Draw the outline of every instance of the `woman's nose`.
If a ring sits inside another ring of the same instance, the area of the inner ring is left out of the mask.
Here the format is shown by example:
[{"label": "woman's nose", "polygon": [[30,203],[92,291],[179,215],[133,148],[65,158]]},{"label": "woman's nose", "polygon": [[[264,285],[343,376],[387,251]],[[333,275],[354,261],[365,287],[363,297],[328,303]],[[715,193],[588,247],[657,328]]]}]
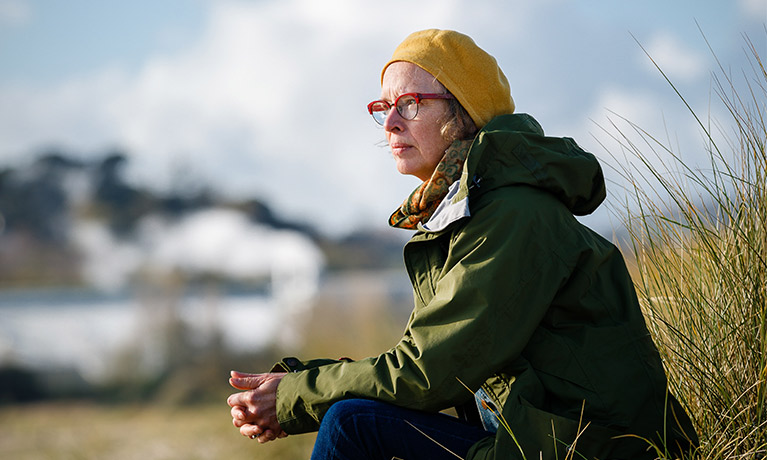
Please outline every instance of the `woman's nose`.
[{"label": "woman's nose", "polygon": [[397,108],[392,108],[387,115],[384,120],[383,126],[386,131],[391,132],[397,130],[402,130],[403,126],[404,120],[396,109]]}]

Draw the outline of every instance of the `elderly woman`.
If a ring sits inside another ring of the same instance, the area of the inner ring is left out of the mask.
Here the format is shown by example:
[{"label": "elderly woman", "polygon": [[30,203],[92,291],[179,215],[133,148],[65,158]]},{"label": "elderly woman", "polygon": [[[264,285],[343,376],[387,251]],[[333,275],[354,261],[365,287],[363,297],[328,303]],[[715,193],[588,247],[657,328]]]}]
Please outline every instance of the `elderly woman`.
[{"label": "elderly woman", "polygon": [[[569,138],[546,137],[538,123],[528,114],[515,114],[508,81],[494,59],[468,37],[454,31],[426,30],[408,36],[382,70],[382,98],[369,104],[368,111],[384,129],[399,173],[413,175],[424,181],[390,217],[390,225],[417,231],[404,248],[405,263],[414,288],[415,306],[401,340],[387,352],[359,361],[286,359],[268,374],[232,373],[231,384],[242,391],[229,397],[234,423],[244,435],[265,442],[279,437],[318,430],[312,459],[450,459],[563,458],[574,451],[586,458],[633,459],[657,457],[649,442],[665,447],[671,454],[688,450],[698,441],[686,413],[668,390],[661,360],[646,328],[633,286],[618,249],[574,219],[594,211],[605,197],[605,185],[598,161]],[[455,406],[458,417],[439,412]]]}]

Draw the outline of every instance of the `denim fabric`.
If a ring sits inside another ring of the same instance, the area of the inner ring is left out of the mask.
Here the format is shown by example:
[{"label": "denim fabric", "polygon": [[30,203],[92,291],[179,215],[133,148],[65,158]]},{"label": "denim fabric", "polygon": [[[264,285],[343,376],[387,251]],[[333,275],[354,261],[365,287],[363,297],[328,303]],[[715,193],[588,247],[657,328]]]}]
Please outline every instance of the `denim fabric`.
[{"label": "denim fabric", "polygon": [[351,399],[334,403],[322,419],[311,460],[371,460],[375,459],[386,460],[399,459],[403,460],[444,459],[455,460],[456,456],[464,457],[471,446],[479,440],[492,434],[479,427],[445,414],[421,412],[402,408],[386,403],[371,400]]},{"label": "denim fabric", "polygon": [[[498,429],[500,412],[496,405],[484,389],[480,388],[475,394],[475,399],[482,424],[484,429],[492,433],[496,433]],[[485,404],[482,404],[483,400]]]}]

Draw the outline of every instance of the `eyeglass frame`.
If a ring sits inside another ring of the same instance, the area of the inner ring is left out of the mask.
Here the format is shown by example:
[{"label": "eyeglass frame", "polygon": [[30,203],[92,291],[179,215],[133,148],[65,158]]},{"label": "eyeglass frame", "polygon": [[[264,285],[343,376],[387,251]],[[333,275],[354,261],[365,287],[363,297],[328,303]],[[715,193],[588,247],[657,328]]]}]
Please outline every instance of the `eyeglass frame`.
[{"label": "eyeglass frame", "polygon": [[[398,115],[406,120],[411,120],[415,119],[418,113],[418,107],[421,101],[421,100],[438,99],[448,100],[456,98],[451,93],[404,93],[396,98],[393,104],[391,104],[384,100],[376,100],[369,103],[367,107],[370,114],[378,125],[383,126],[384,123],[379,121],[373,114],[373,108],[374,104],[383,103],[387,107],[384,119],[388,116],[392,108],[396,108]],[[402,114],[397,104],[400,99],[406,96],[412,97],[415,99],[416,109],[415,113],[412,118],[405,118]],[[380,113],[384,111],[376,111]]]}]

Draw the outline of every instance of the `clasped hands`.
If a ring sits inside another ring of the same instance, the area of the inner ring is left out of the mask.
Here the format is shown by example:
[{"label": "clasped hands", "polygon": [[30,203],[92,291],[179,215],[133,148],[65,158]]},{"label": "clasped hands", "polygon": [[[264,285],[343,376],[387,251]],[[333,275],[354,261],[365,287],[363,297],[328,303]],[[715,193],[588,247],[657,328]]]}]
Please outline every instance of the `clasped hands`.
[{"label": "clasped hands", "polygon": [[229,396],[227,402],[230,407],[234,426],[238,428],[241,434],[263,443],[287,436],[277,420],[276,411],[276,393],[279,383],[286,373],[250,374],[232,371],[229,382],[231,386],[242,391]]}]

